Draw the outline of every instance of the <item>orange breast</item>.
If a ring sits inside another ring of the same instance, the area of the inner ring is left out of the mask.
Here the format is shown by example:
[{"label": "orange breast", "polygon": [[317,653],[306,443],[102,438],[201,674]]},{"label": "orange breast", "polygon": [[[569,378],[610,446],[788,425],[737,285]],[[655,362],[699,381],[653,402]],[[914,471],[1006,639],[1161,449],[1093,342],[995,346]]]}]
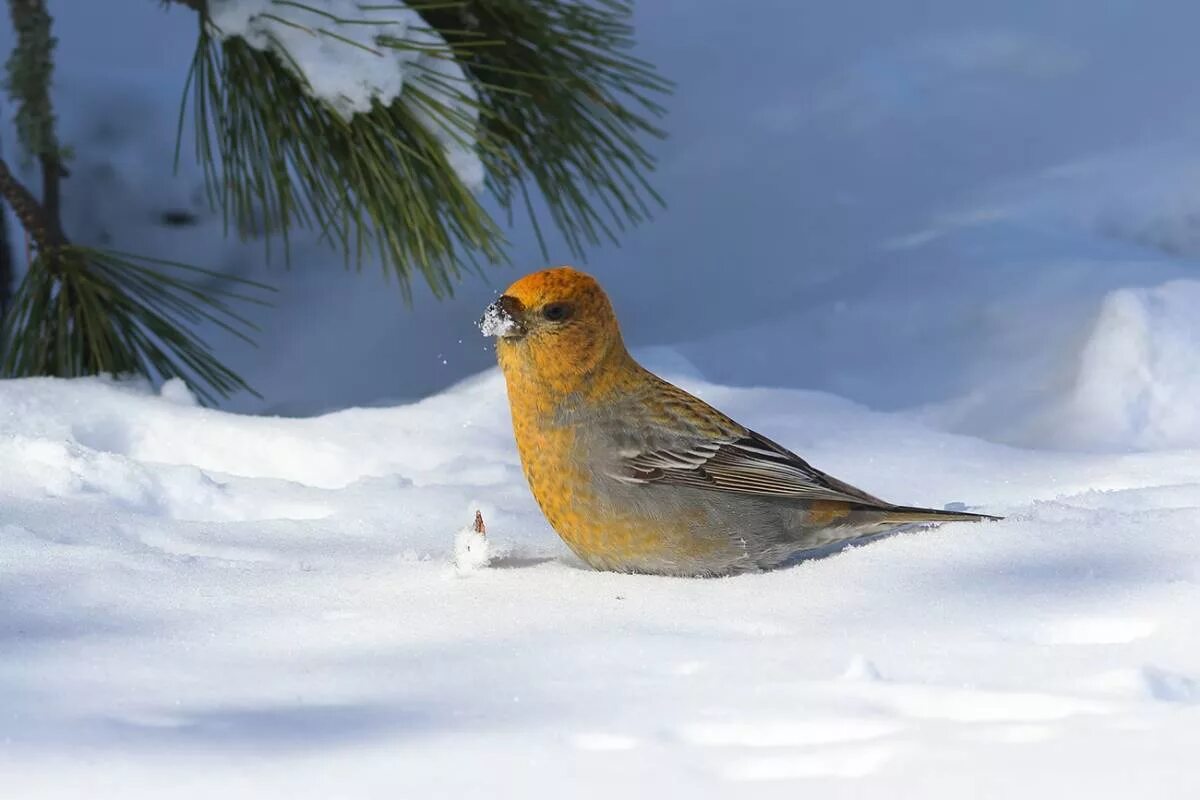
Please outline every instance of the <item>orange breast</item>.
[{"label": "orange breast", "polygon": [[590,470],[577,458],[575,433],[569,426],[545,425],[513,408],[513,426],[523,469],[533,495],[550,524],[575,554],[595,568],[641,571],[661,562],[682,563],[711,556],[721,547],[713,538],[701,534],[708,526],[703,512],[683,513],[671,520],[641,517],[635,509],[622,507],[600,496]]},{"label": "orange breast", "polygon": [[533,495],[552,527],[578,556],[590,564],[614,568],[659,554],[665,544],[662,530],[655,526],[603,503],[597,494],[590,471],[578,461],[574,431],[570,427],[541,424],[519,415],[514,408],[513,425],[523,469]]},{"label": "orange breast", "polygon": [[702,564],[714,558],[719,560],[732,545],[726,537],[714,535],[716,528],[707,508],[681,509],[675,504],[669,518],[654,513],[652,504],[631,501],[628,487],[596,476],[572,424],[563,424],[559,402],[570,396],[575,403],[604,403],[625,394],[650,377],[625,354],[613,367],[591,373],[580,400],[575,384],[563,383],[571,371],[536,350],[503,342],[498,345],[498,356],[505,375],[515,437],[525,476],[537,503],[555,531],[578,556],[594,567],[627,571],[662,571],[665,565]]}]

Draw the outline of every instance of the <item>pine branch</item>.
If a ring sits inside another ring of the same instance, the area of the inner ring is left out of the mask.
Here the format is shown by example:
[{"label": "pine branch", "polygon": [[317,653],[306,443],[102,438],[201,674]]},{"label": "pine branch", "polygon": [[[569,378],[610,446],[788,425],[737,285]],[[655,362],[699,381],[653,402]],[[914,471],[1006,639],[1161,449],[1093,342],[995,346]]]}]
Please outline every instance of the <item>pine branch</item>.
[{"label": "pine branch", "polygon": [[[314,228],[357,266],[372,255],[397,277],[407,297],[411,276],[420,274],[437,295],[450,293],[463,268],[507,259],[502,232],[448,163],[444,144],[427,130],[430,117],[476,151],[485,169],[485,185],[508,213],[523,206],[542,240],[531,191],[539,190],[556,225],[576,255],[644,219],[663,201],[645,179],[656,163],[642,141],[665,135],[653,122],[664,113],[654,98],[669,91],[671,84],[627,51],[632,47],[631,4],[614,0],[417,0],[403,4],[360,4],[364,20],[339,20],[304,0],[274,0],[281,14],[262,15],[266,20],[363,49],[362,38],[344,38],[337,27],[377,25],[381,11],[417,11],[438,43],[435,56],[452,60],[465,71],[466,85],[455,86],[438,75],[407,77],[400,99],[345,118],[315,96],[282,43],[265,51],[218,30],[201,10],[199,42],[189,82],[198,159],[204,168],[211,199],[239,231],[282,237],[286,255],[289,229]],[[378,34],[368,52],[391,49],[428,50],[427,38],[407,40]],[[318,21],[302,24],[281,16],[284,9],[300,9]],[[455,103],[472,108],[479,122],[458,120]]]},{"label": "pine branch", "polygon": [[206,321],[245,339],[253,325],[234,312],[231,302],[262,302],[256,297],[202,286],[191,278],[197,275],[259,290],[269,288],[184,265],[71,244],[60,222],[60,182],[65,176],[49,92],[55,41],[50,32],[51,19],[42,0],[10,0],[10,9],[19,40],[7,63],[6,87],[16,104],[17,136],[24,152],[38,160],[42,179],[42,199],[38,199],[0,158],[0,198],[10,205],[35,246],[24,279],[4,311],[0,328],[0,374],[11,376],[52,375],[66,377],[107,373],[135,373],[151,378],[183,377],[206,403],[236,391],[253,391],[241,378],[218,361],[209,347],[189,329]]},{"label": "pine branch", "polygon": [[35,156],[57,155],[58,145],[54,130],[55,121],[49,92],[53,67],[53,51],[57,42],[51,34],[51,19],[43,0],[9,0],[10,16],[17,35],[17,43],[6,64],[6,87],[12,96],[19,99],[19,106],[14,119],[19,142],[25,151]]},{"label": "pine branch", "polygon": [[[367,257],[377,257],[398,282],[405,299],[411,299],[411,279],[419,274],[438,297],[450,293],[464,269],[478,269],[479,258],[494,263],[504,258],[502,233],[449,162],[445,144],[430,129],[449,131],[470,141],[474,127],[442,98],[473,103],[464,88],[437,86],[410,78],[404,102],[374,106],[347,119],[310,91],[285,49],[259,50],[236,36],[222,40],[212,24],[202,18],[200,39],[189,79],[198,159],[204,168],[211,198],[238,232],[261,234],[269,249],[274,235],[282,238],[286,256],[290,230],[309,227],[341,251],[347,264],[359,267]],[[406,41],[379,41],[384,49],[412,48]]]},{"label": "pine branch", "polygon": [[39,251],[48,252],[64,244],[65,240],[58,219],[49,212],[30,190],[15,177],[4,160],[0,157],[0,197],[4,198],[12,208],[16,216],[32,239]]},{"label": "pine branch", "polygon": [[151,378],[183,377],[206,404],[238,391],[255,392],[246,382],[216,359],[210,347],[187,329],[202,322],[209,322],[251,343],[248,333],[257,329],[233,310],[230,301],[264,304],[258,296],[203,287],[188,278],[195,275],[254,290],[270,291],[269,287],[176,263],[73,245],[51,221],[50,214],[0,158],[0,195],[12,208],[36,245],[36,254],[5,312],[0,330],[0,374],[12,376],[53,375],[64,377],[108,373],[136,373]]},{"label": "pine branch", "polygon": [[19,376],[48,375],[66,377],[101,374],[139,374],[151,379],[182,377],[204,403],[214,403],[219,397],[254,389],[216,358],[211,348],[189,329],[207,321],[249,342],[249,333],[257,328],[233,310],[233,302],[263,303],[254,295],[204,287],[190,278],[194,275],[215,278],[257,291],[270,288],[180,264],[68,244],[55,249],[56,268],[47,268],[43,252],[35,258],[14,297],[0,336],[6,347],[0,355],[0,374]]},{"label": "pine branch", "polygon": [[502,144],[503,157],[488,164],[488,187],[510,214],[514,207],[524,207],[547,251],[527,183],[531,180],[546,201],[551,218],[576,256],[605,239],[613,241],[627,225],[643,222],[664,202],[645,177],[657,163],[643,142],[666,137],[655,121],[666,113],[656,99],[669,93],[673,85],[645,62],[628,52],[633,48],[632,3],[619,0],[464,0],[416,7],[433,28],[442,31],[453,47],[483,40],[492,44],[464,49],[461,64],[480,86],[480,103],[495,112],[484,118],[489,136]]},{"label": "pine branch", "polygon": [[61,201],[60,180],[68,175],[58,151],[51,153],[43,153],[38,156],[40,167],[42,183],[42,205],[48,234],[57,239],[63,239],[61,220]]},{"label": "pine branch", "polygon": [[9,0],[10,16],[18,36],[17,43],[6,64],[6,88],[18,104],[14,120],[19,144],[25,153],[37,158],[41,167],[43,200],[39,204],[30,192],[17,182],[5,165],[0,179],[11,185],[2,188],[6,197],[13,193],[17,199],[13,206],[19,218],[40,246],[52,248],[63,240],[61,227],[59,180],[66,174],[62,164],[62,156],[55,130],[55,118],[50,97],[50,88],[53,66],[53,51],[57,42],[51,34],[51,18],[42,0]]}]

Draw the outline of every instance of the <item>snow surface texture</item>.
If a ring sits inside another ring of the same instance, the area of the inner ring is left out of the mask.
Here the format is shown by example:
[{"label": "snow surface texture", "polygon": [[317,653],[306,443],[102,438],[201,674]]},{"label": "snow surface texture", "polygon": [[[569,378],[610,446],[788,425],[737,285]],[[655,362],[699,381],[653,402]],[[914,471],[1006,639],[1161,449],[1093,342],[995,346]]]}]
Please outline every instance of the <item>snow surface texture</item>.
[{"label": "snow surface texture", "polygon": [[[185,798],[562,797],[841,797],[1125,797],[1152,786],[1155,798],[1192,798],[1200,789],[1193,749],[1200,723],[1200,451],[1112,455],[1030,452],[933,430],[909,415],[877,413],[829,395],[791,390],[726,388],[683,377],[683,385],[838,475],[885,497],[925,505],[966,502],[1009,517],[985,526],[959,524],[894,536],[780,572],[709,581],[593,573],[569,555],[535,508],[516,461],[501,377],[492,370],[432,399],[396,408],[347,410],[312,419],[257,418],[203,409],[175,382],[160,394],[98,380],[0,382],[0,785],[11,798]],[[483,539],[469,527],[477,508],[487,522],[486,551],[463,552]]]},{"label": "snow surface texture", "polygon": [[[407,102],[423,126],[442,142],[452,166],[466,186],[477,189],[483,185],[484,171],[474,147],[473,133],[478,120],[477,96],[441,35],[429,28],[416,12],[401,3],[368,5],[348,0],[307,0],[302,4],[272,0],[215,0],[209,3],[210,20],[223,38],[240,37],[257,49],[281,52],[281,61],[297,72],[313,96],[322,100],[345,119],[370,111],[374,103],[389,105],[398,98]],[[405,87],[412,83],[446,111],[437,115],[405,93]],[[388,44],[379,40],[386,39],[398,44]]]}]

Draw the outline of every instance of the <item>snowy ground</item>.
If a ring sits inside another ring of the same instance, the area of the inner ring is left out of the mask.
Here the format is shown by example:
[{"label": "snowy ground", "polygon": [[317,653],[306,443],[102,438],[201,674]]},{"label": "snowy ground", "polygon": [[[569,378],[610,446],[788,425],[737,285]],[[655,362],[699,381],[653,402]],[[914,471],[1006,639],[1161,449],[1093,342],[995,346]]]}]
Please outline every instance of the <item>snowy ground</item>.
[{"label": "snowy ground", "polygon": [[[253,418],[198,408],[173,384],[162,394],[97,381],[0,383],[0,741],[0,782],[6,797],[236,798],[628,796],[1048,797],[1121,797],[1153,787],[1156,797],[1196,797],[1200,784],[1194,753],[1200,724],[1200,451],[1090,455],[1029,451],[936,431],[912,415],[876,413],[829,395],[787,390],[725,388],[686,378],[684,384],[833,472],[888,498],[926,504],[961,501],[1010,516],[1002,523],[906,533],[776,573],[711,581],[591,573],[568,554],[535,510],[515,461],[501,379],[490,371],[425,402],[395,408],[350,410],[310,419]],[[477,508],[484,512],[493,564],[464,572],[452,566],[453,540]]]}]

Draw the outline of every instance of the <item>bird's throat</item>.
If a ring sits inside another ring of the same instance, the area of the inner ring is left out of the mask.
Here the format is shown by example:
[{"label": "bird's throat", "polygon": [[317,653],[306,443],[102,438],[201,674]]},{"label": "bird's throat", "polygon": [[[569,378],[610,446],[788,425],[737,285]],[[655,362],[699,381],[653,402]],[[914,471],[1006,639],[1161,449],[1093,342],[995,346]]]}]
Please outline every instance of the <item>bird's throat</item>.
[{"label": "bird's throat", "polygon": [[500,340],[497,346],[498,361],[506,379],[510,401],[514,410],[543,417],[561,417],[575,407],[594,403],[620,393],[624,385],[641,370],[620,341],[589,358],[581,358],[578,354],[557,352],[551,347],[539,347],[532,343]]}]

